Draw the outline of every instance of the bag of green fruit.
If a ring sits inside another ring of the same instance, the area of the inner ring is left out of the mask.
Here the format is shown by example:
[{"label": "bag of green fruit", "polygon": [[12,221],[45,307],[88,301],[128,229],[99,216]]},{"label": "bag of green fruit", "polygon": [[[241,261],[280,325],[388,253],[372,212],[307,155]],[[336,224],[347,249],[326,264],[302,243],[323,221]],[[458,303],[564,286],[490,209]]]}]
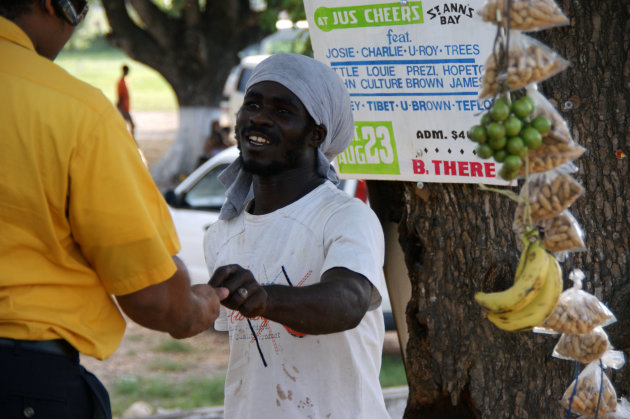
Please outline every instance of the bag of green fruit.
[{"label": "bag of green fruit", "polygon": [[504,69],[498,66],[505,61],[504,52],[498,52],[495,60],[495,54],[491,54],[485,62],[481,83],[480,99],[491,97],[504,92],[516,90],[547,79],[568,68],[569,62],[541,42],[518,31],[510,31],[507,52],[507,62]]},{"label": "bag of green fruit", "polygon": [[584,193],[584,188],[571,175],[568,167],[563,167],[550,171],[531,175],[528,181],[523,185],[519,194],[520,199],[515,211],[514,225],[516,232],[524,226],[533,225],[540,225],[541,221],[555,218],[574,203],[576,199]]},{"label": "bag of green fruit", "polygon": [[486,0],[480,12],[483,21],[489,22],[497,25],[501,25],[507,29],[509,24],[509,28],[519,30],[526,32],[532,31],[536,31],[569,24],[569,20],[556,3],[552,0]]},{"label": "bag of green fruit", "polygon": [[616,318],[609,308],[595,296],[583,290],[582,285],[585,275],[580,269],[575,269],[569,275],[569,279],[573,281],[573,286],[563,291],[559,298],[556,308],[550,317],[541,325],[533,328],[533,332],[537,333],[552,334],[580,334],[587,333],[599,326],[604,327],[615,322]]},{"label": "bag of green fruit", "polygon": [[[548,171],[573,161],[581,156],[587,150],[572,139],[567,124],[554,107],[533,85],[527,88],[527,95],[535,104],[534,108],[528,117],[530,121],[525,124],[529,129],[525,128],[521,134],[528,144],[529,173],[538,173]],[[526,169],[523,165],[518,175],[524,175]],[[532,129],[541,134],[539,139],[538,135]]]},{"label": "bag of green fruit", "polygon": [[573,412],[584,415],[598,415],[614,411],[617,406],[617,394],[610,380],[604,372],[598,360],[589,364],[569,386],[566,390],[560,402],[564,408],[569,409]]},{"label": "bag of green fruit", "polygon": [[552,219],[545,220],[541,222],[543,242],[547,251],[552,252],[558,261],[564,261],[569,252],[580,252],[586,250],[584,239],[585,235],[584,231],[569,210],[565,210],[558,216]]},{"label": "bag of green fruit", "polygon": [[506,180],[511,180],[524,172],[524,166],[525,158],[528,154],[541,147],[543,143],[543,136],[550,131],[551,123],[545,116],[538,116],[532,120],[531,116],[535,110],[536,102],[529,96],[524,96],[512,102],[506,95],[496,99],[488,111],[482,115],[479,123],[468,130],[468,138],[480,144],[475,153],[482,158],[488,158],[493,157],[496,162],[503,164],[498,176]]}]

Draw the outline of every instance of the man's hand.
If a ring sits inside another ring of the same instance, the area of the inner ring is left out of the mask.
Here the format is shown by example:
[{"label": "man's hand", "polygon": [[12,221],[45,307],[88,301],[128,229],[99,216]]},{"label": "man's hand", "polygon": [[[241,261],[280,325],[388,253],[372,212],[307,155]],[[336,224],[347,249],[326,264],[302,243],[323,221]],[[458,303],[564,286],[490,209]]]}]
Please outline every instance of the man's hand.
[{"label": "man's hand", "polygon": [[224,287],[228,289],[229,293],[228,297],[222,300],[221,304],[230,309],[239,311],[244,316],[250,318],[262,315],[266,311],[268,297],[267,293],[263,288],[256,280],[251,272],[239,265],[234,264],[220,267],[214,273],[209,282],[212,287]]},{"label": "man's hand", "polygon": [[213,288],[204,284],[190,286],[190,280],[186,268],[179,258],[174,256],[173,259],[178,269],[172,277],[165,281],[142,289],[126,295],[116,296],[118,302],[122,310],[133,320],[139,324],[150,329],[167,332],[175,338],[180,339],[190,337],[211,328],[218,314],[220,301],[226,297],[228,292],[223,288]]}]

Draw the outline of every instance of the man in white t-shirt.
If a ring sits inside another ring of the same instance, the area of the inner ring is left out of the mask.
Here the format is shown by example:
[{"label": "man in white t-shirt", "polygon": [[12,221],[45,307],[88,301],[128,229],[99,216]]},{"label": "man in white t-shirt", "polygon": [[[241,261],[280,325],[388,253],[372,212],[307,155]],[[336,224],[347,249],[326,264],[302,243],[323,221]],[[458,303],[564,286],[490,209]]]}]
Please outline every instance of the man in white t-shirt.
[{"label": "man in white t-shirt", "polygon": [[331,164],[333,157],[345,149],[352,138],[354,128],[348,93],[341,80],[332,69],[314,59],[294,54],[276,54],[259,64],[249,79],[243,104],[238,114],[235,131],[241,155],[221,176],[228,189],[219,220],[209,228],[205,237],[204,248],[212,285],[229,288],[230,294],[224,301],[215,328],[229,331],[230,353],[225,391],[225,419],[308,418],[389,418],[379,383],[384,327],[380,301],[385,288],[382,268],[384,260],[383,234],[378,219],[368,206],[335,187],[337,176]]}]

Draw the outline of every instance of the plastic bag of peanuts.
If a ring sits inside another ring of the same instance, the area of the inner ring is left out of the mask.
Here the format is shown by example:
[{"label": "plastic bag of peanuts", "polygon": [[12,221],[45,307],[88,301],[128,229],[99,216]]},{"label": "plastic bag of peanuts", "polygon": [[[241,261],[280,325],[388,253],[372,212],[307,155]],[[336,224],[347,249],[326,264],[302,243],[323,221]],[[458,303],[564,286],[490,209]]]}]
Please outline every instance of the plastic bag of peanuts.
[{"label": "plastic bag of peanuts", "polygon": [[536,31],[569,24],[569,20],[557,4],[552,0],[486,0],[482,8],[479,13],[483,21],[499,25],[499,24],[506,28],[514,29],[520,30],[525,32]]},{"label": "plastic bag of peanuts", "polygon": [[601,358],[608,349],[610,345],[608,336],[602,327],[598,326],[589,332],[581,334],[562,334],[553,351],[552,356],[560,359],[569,360],[575,360],[580,362],[586,364]]},{"label": "plastic bag of peanuts", "polygon": [[559,261],[565,260],[567,253],[585,251],[586,247],[584,239],[585,235],[584,231],[576,219],[569,210],[564,210],[561,214],[554,218],[541,221],[543,241],[545,248],[556,256]]},{"label": "plastic bag of peanuts", "polygon": [[617,402],[617,406],[615,410],[611,412],[603,414],[596,415],[583,415],[578,417],[578,419],[588,419],[597,417],[599,419],[630,419],[630,403],[623,397]]},{"label": "plastic bag of peanuts", "polygon": [[583,334],[591,331],[598,326],[604,327],[616,321],[615,317],[608,307],[595,296],[587,292],[582,289],[582,282],[585,277],[584,273],[579,269],[575,269],[569,275],[569,279],[573,281],[573,286],[563,291],[559,298],[556,308],[550,317],[541,325],[533,329],[533,332],[540,333],[555,334],[559,333],[570,334]]},{"label": "plastic bag of peanuts", "polygon": [[[513,91],[547,79],[566,69],[570,63],[543,43],[518,31],[509,31],[510,39],[508,45],[507,57],[501,52],[489,56],[485,63],[481,83],[480,98],[490,97],[506,90]],[[506,58],[506,65],[501,65]]]},{"label": "plastic bag of peanuts", "polygon": [[521,199],[515,210],[514,227],[514,231],[520,231],[524,225],[529,225],[529,219],[535,225],[540,224],[541,221],[551,219],[558,216],[571,205],[575,202],[576,199],[584,193],[584,189],[568,172],[571,168],[559,168],[554,170],[530,176],[528,181],[523,185],[519,194]]},{"label": "plastic bag of peanuts", "polygon": [[530,117],[533,119],[539,116],[545,116],[551,123],[551,128],[547,133],[543,134],[543,141],[541,146],[534,150],[528,150],[528,166],[523,165],[519,172],[520,176],[525,174],[526,169],[531,173],[538,173],[548,171],[566,164],[573,161],[581,156],[587,150],[575,142],[572,137],[566,122],[552,104],[540,93],[536,90],[535,87],[528,86],[527,91],[527,96],[531,98],[535,103],[535,108]]},{"label": "plastic bag of peanuts", "polygon": [[589,364],[569,386],[566,390],[561,400],[562,405],[573,412],[584,415],[589,415],[602,414],[614,411],[617,406],[617,397],[616,392],[610,380],[604,372],[598,361]]}]

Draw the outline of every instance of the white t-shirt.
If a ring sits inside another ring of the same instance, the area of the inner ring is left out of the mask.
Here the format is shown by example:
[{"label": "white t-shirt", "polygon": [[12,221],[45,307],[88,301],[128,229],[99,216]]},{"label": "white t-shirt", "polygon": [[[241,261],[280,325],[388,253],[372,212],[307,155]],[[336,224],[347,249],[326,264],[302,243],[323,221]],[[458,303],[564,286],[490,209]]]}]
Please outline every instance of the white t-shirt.
[{"label": "white t-shirt", "polygon": [[[230,221],[218,221],[209,228],[204,241],[205,256],[210,275],[218,267],[229,264],[238,264],[250,270],[259,283],[292,286],[305,286],[319,282],[323,272],[335,267],[343,267],[363,275],[375,286],[369,310],[356,328],[342,332],[324,335],[302,336],[280,324],[260,317],[248,320],[238,312],[221,307],[221,313],[215,324],[216,330],[229,330],[230,354],[225,389],[225,419],[258,419],[339,418],[343,419],[388,418],[379,380],[384,333],[384,325],[380,294],[386,292],[382,268],[384,261],[384,240],[379,220],[367,205],[339,190],[330,182],[326,182],[297,201],[272,213],[257,216],[244,212]],[[260,347],[260,353],[252,330],[256,333]]]}]

